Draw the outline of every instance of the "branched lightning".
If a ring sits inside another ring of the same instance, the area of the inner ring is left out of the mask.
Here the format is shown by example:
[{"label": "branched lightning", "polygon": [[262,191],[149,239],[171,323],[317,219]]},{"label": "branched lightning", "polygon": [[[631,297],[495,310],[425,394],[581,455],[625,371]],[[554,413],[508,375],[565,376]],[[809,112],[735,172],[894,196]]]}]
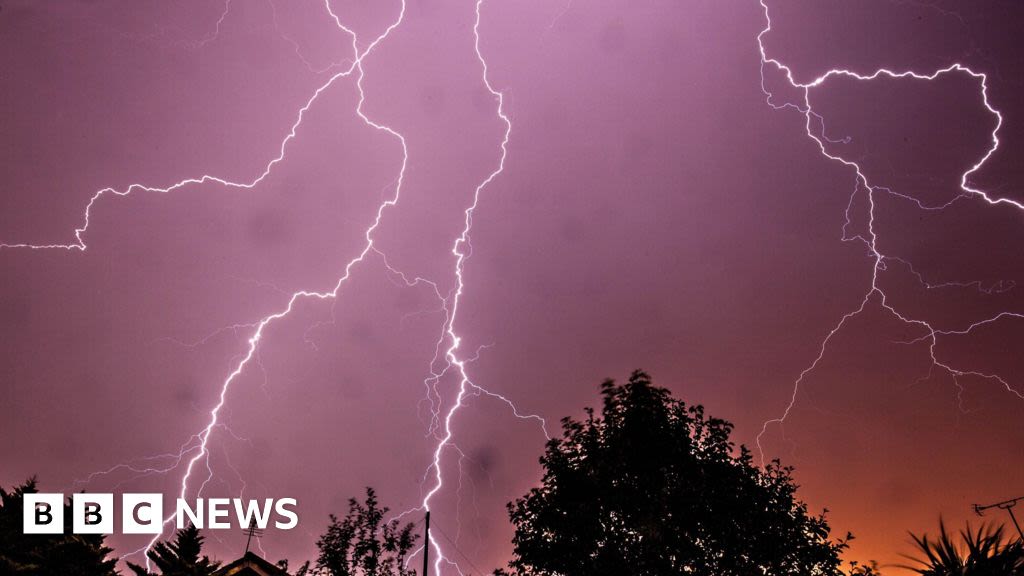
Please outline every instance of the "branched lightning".
[{"label": "branched lightning", "polygon": [[[842,240],[864,243],[873,262],[871,281],[857,308],[844,314],[824,337],[812,362],[801,371],[793,384],[792,393],[781,416],[765,421],[756,439],[763,465],[765,460],[762,439],[771,425],[783,425],[795,406],[800,388],[807,376],[819,366],[831,341],[851,319],[861,314],[873,300],[899,321],[921,329],[923,334],[907,343],[927,343],[930,362],[927,379],[937,370],[950,376],[958,390],[962,392],[961,378],[970,377],[996,382],[1018,398],[1024,399],[1024,393],[998,374],[958,368],[940,358],[936,350],[940,337],[954,335],[967,335],[980,327],[1004,320],[1024,320],[1024,313],[1003,312],[956,329],[939,329],[926,320],[913,317],[896,309],[888,300],[887,294],[879,285],[879,273],[886,270],[887,263],[897,263],[905,266],[924,288],[971,288],[987,294],[1003,292],[1014,288],[1014,282],[1000,282],[986,287],[979,281],[930,283],[905,259],[883,253],[878,246],[878,237],[875,227],[876,193],[888,194],[912,202],[921,210],[945,210],[963,198],[979,199],[992,206],[1004,206],[1024,212],[1024,204],[1008,198],[995,198],[970,183],[972,175],[979,171],[1000,146],[999,131],[1003,123],[1003,115],[989,101],[987,76],[959,63],[926,73],[909,70],[897,71],[881,68],[867,74],[844,69],[831,69],[806,84],[798,82],[789,66],[767,54],[763,38],[772,31],[772,24],[766,0],[759,0],[767,23],[757,37],[760,59],[761,89],[769,106],[777,110],[793,109],[804,115],[806,135],[817,144],[820,154],[826,159],[854,169],[856,184],[848,205]],[[990,146],[981,157],[962,174],[959,183],[960,193],[947,203],[936,206],[928,205],[909,195],[871,184],[859,163],[828,152],[826,142],[836,143],[824,135],[824,118],[811,107],[811,92],[834,78],[845,78],[866,83],[881,78],[933,81],[940,77],[952,74],[966,75],[978,83],[983,106],[996,120],[990,135]],[[802,101],[797,104],[790,102],[778,103],[766,84],[765,69],[773,69],[784,76],[790,87],[802,94]],[[850,211],[855,198],[862,189],[866,192],[868,203],[866,234],[847,235],[847,228],[851,222]]]},{"label": "branched lightning", "polygon": [[[447,366],[443,371],[432,373],[431,379],[435,387],[442,375],[453,368],[459,381],[458,394],[443,419],[443,431],[434,451],[431,465],[428,471],[433,473],[434,483],[422,500],[421,509],[430,510],[431,499],[444,488],[442,461],[446,447],[453,446],[453,421],[471,390],[499,399],[511,406],[516,418],[535,419],[539,421],[547,438],[546,424],[541,417],[533,415],[522,415],[511,401],[501,395],[487,391],[472,381],[467,372],[467,360],[460,357],[459,352],[461,341],[455,327],[461,297],[465,290],[464,265],[472,250],[470,240],[474,213],[479,204],[482,191],[504,171],[512,125],[504,109],[504,94],[494,88],[490,81],[488,63],[481,51],[480,38],[481,9],[485,0],[476,0],[473,30],[474,38],[474,51],[482,69],[482,80],[487,90],[497,100],[497,115],[505,126],[500,147],[501,152],[497,167],[475,187],[471,205],[464,210],[464,228],[453,244],[451,252],[455,258],[455,270],[456,285],[451,301],[442,338],[438,343],[437,349],[441,348],[442,342],[447,341],[449,345],[444,354]],[[461,575],[459,567],[445,558],[438,540],[432,534],[429,544],[435,552],[434,573],[439,573],[442,562],[453,565]]]},{"label": "branched lightning", "polygon": [[[932,72],[898,71],[882,68],[866,74],[844,69],[831,69],[806,84],[797,81],[791,67],[767,54],[764,39],[773,30],[767,0],[760,0],[766,24],[757,37],[760,60],[761,88],[771,108],[796,110],[804,116],[806,136],[816,143],[823,158],[852,169],[857,180],[848,205],[842,240],[863,243],[872,262],[871,281],[857,307],[843,314],[824,336],[811,363],[797,375],[786,407],[780,416],[764,422],[756,441],[764,463],[762,440],[771,425],[783,426],[793,410],[803,382],[821,363],[834,337],[853,319],[875,302],[898,320],[922,331],[905,344],[927,344],[930,363],[927,378],[937,371],[947,374],[961,391],[961,378],[975,378],[996,382],[1018,398],[1024,399],[1024,392],[999,374],[960,368],[943,359],[936,351],[940,338],[967,335],[980,328],[999,322],[1024,320],[1024,312],[1005,311],[958,328],[941,328],[896,309],[879,283],[879,274],[894,265],[904,266],[924,289],[973,289],[987,295],[1015,289],[1013,281],[984,284],[978,281],[930,282],[905,258],[881,252],[875,227],[876,198],[879,193],[904,199],[927,211],[946,210],[965,198],[979,199],[992,206],[1024,211],[1024,204],[1008,198],[994,197],[970,184],[971,179],[998,149],[1003,116],[989,101],[987,76],[957,62]],[[464,356],[457,324],[461,299],[466,289],[464,271],[472,250],[473,217],[485,189],[504,172],[513,125],[505,109],[504,94],[492,85],[487,61],[481,49],[481,14],[484,0],[475,0],[473,47],[484,85],[496,103],[496,114],[503,127],[498,164],[474,189],[470,205],[463,210],[462,230],[452,244],[454,288],[445,295],[433,280],[410,276],[392,266],[373,240],[387,209],[399,203],[410,153],[404,136],[393,128],[370,119],[364,112],[364,61],[405,20],[406,2],[402,0],[396,20],[361,50],[356,33],[344,24],[328,0],[323,0],[326,11],[339,31],[351,40],[351,57],[318,69],[303,57],[296,41],[282,35],[305,65],[316,74],[332,73],[305,101],[274,155],[253,179],[237,181],[209,174],[186,178],[162,187],[135,183],[122,189],[104,188],[92,193],[70,240],[62,244],[0,243],[0,249],[86,251],[91,214],[105,196],[119,197],[141,192],[168,194],[193,185],[215,184],[228,188],[251,190],[261,184],[284,159],[311,106],[339,80],[354,76],[359,98],[354,112],[366,126],[390,136],[401,148],[402,158],[391,196],[379,204],[371,224],[365,229],[362,249],[346,263],[330,291],[302,290],[288,294],[284,307],[255,321],[226,327],[189,346],[198,346],[220,332],[245,330],[249,335],[245,349],[222,382],[216,402],[209,411],[205,426],[179,446],[177,452],[147,457],[95,472],[76,482],[76,486],[118,472],[133,474],[129,481],[155,474],[169,474],[184,465],[178,497],[201,493],[215,475],[210,464],[210,439],[216,429],[235,435],[219,420],[232,385],[252,364],[260,365],[260,346],[267,327],[290,314],[300,302],[308,300],[335,300],[358,264],[375,257],[406,286],[429,286],[439,304],[437,310],[444,318],[427,375],[423,382],[430,413],[426,436],[436,439],[423,480],[424,492],[420,506],[397,517],[431,509],[432,500],[444,489],[444,463],[449,452],[456,454],[459,474],[456,496],[462,492],[462,468],[467,456],[455,442],[457,417],[471,396],[483,396],[507,404],[515,418],[538,422],[546,438],[548,431],[543,417],[522,412],[511,400],[472,381],[467,366],[476,358]],[[828,145],[843,142],[826,136],[824,118],[811,107],[811,92],[837,77],[866,83],[881,78],[929,81],[951,74],[965,75],[978,83],[984,108],[996,119],[987,151],[959,178],[960,194],[942,205],[929,205],[908,194],[870,183],[860,164],[828,151]],[[802,97],[800,103],[777,102],[765,79],[767,69],[781,74]],[[868,200],[866,232],[848,234],[854,200],[863,192]],[[422,545],[433,550],[435,574],[446,564],[461,575],[462,571],[455,562],[445,557],[440,541],[433,536]],[[215,40],[230,11],[232,0],[227,0],[213,31],[194,44],[199,47]],[[446,409],[440,387],[443,377],[450,375],[458,381],[456,395]],[[122,557],[147,551],[163,534],[158,534],[144,547]],[[246,490],[246,483],[225,454],[225,460]],[[573,5],[569,0],[556,20]],[[269,0],[277,27],[276,6]],[[174,517],[164,519],[165,528]],[[195,470],[202,465],[206,474]]]},{"label": "branched lightning", "polygon": [[[180,484],[180,497],[185,499],[194,467],[202,459],[205,463],[208,474],[198,489],[199,494],[213,475],[209,462],[208,442],[225,402],[231,385],[256,355],[259,343],[267,326],[273,322],[288,315],[299,300],[310,298],[323,300],[336,298],[340,289],[350,277],[355,266],[364,260],[373,247],[373,233],[379,227],[385,210],[398,202],[408,162],[408,150],[404,136],[389,127],[375,122],[365,115],[363,108],[365,97],[362,83],[364,78],[363,61],[403,20],[406,6],[403,0],[397,19],[360,53],[356,33],[343,25],[331,8],[329,1],[325,0],[325,7],[340,29],[351,37],[354,60],[350,68],[335,75],[317,90],[300,111],[298,119],[281,145],[279,155],[270,162],[255,180],[240,187],[252,188],[267,176],[275,164],[283,160],[287,142],[293,139],[305,113],[320,94],[338,79],[356,72],[356,86],[359,93],[356,113],[368,126],[388,134],[398,140],[402,149],[402,161],[393,196],[379,205],[373,222],[364,234],[365,244],[360,253],[346,264],[342,275],[329,292],[301,291],[293,293],[284,309],[261,319],[249,340],[246,353],[222,384],[217,403],[211,410],[207,426],[198,434],[200,441],[200,451],[189,460]],[[185,180],[166,190],[155,190],[161,192],[168,192],[187,183],[200,183],[211,180],[230,186],[240,186],[214,177],[204,176],[197,180]],[[85,226],[76,232],[76,237],[84,250],[81,235],[88,226],[88,210],[98,196],[94,196],[87,207]],[[146,549],[154,545],[162,534],[156,534]],[[164,522],[165,526],[173,519],[173,515],[167,517]]]},{"label": "branched lightning", "polygon": [[[363,114],[361,106],[365,97],[362,91],[362,61],[398,25],[404,15],[405,5],[403,0],[399,19],[389,27],[360,53],[357,46],[355,33],[341,24],[336,15],[332,12],[328,3],[327,8],[339,28],[352,38],[352,48],[356,55],[352,64],[345,70],[337,73],[316,89],[312,95],[300,109],[297,118],[280,144],[277,155],[267,163],[259,174],[251,180],[238,182],[207,174],[197,177],[183,179],[168,186],[158,187],[134,183],[123,189],[106,188],[96,191],[86,204],[81,225],[74,230],[74,242],[64,244],[0,243],[0,248],[85,250],[87,245],[83,237],[89,229],[92,210],[98,201],[105,195],[127,196],[133,192],[170,193],[191,185],[214,183],[230,188],[253,189],[269,176],[275,166],[284,160],[288,144],[294,140],[307,112],[320,96],[338,80],[349,76],[356,72],[360,97],[357,113],[363,121],[375,129],[387,132],[401,140],[404,149],[405,144],[400,135],[389,128],[373,123]],[[384,208],[394,204],[395,198],[381,205],[377,218],[368,233],[372,232],[380,222],[380,215]],[[404,161],[395,193],[401,185],[405,166]],[[356,260],[361,260],[369,249],[362,251]],[[346,267],[347,273],[351,267]]]},{"label": "branched lightning", "polygon": [[[216,402],[209,411],[206,425],[181,445],[176,453],[160,454],[113,466],[76,481],[77,486],[117,472],[128,472],[134,475],[129,481],[153,474],[167,474],[185,464],[179,487],[179,497],[184,498],[191,492],[201,494],[214,475],[210,462],[210,438],[215,430],[223,429],[240,441],[220,420],[231,386],[252,363],[259,365],[260,345],[267,327],[290,314],[299,302],[305,300],[335,300],[356,266],[371,257],[379,257],[386,269],[408,286],[428,285],[438,300],[444,321],[427,377],[424,381],[432,416],[427,435],[438,439],[423,481],[433,480],[419,507],[402,514],[429,510],[432,498],[444,489],[443,462],[446,450],[453,449],[459,454],[460,486],[462,465],[465,455],[454,442],[454,419],[470,395],[485,396],[506,404],[517,419],[537,421],[547,438],[546,422],[540,416],[522,413],[511,400],[472,382],[466,368],[477,357],[463,358],[460,354],[461,339],[456,328],[460,299],[465,289],[464,268],[471,251],[470,236],[474,215],[483,190],[504,171],[512,125],[504,109],[504,95],[490,83],[487,62],[480,49],[481,0],[475,1],[474,51],[482,69],[482,82],[497,104],[497,115],[504,126],[498,165],[474,190],[472,202],[464,211],[463,227],[453,246],[455,288],[447,295],[442,294],[437,283],[421,277],[411,278],[392,266],[374,243],[374,234],[380,225],[386,209],[398,203],[406,173],[409,153],[405,138],[393,128],[370,119],[364,112],[364,60],[405,20],[406,2],[402,0],[397,18],[378,36],[360,51],[357,35],[333,10],[329,0],[323,0],[326,11],[338,29],[351,40],[352,57],[345,69],[332,75],[314,91],[298,112],[295,120],[281,142],[276,155],[250,180],[236,181],[209,174],[183,179],[166,186],[156,186],[134,183],[122,189],[104,188],[95,192],[86,203],[80,224],[73,232],[73,240],[66,243],[0,243],[0,249],[12,249],[85,251],[88,247],[86,240],[93,211],[104,196],[125,196],[140,192],[168,194],[192,185],[217,184],[228,188],[252,189],[262,183],[285,158],[289,144],[295,139],[309,109],[338,80],[354,76],[359,96],[355,112],[366,125],[393,138],[403,151],[401,165],[393,186],[393,194],[378,206],[373,220],[364,233],[364,244],[359,253],[345,264],[342,274],[329,291],[302,290],[288,294],[287,302],[281,309],[256,321],[224,327],[193,343],[180,343],[189,347],[199,346],[218,334],[228,331],[248,330],[249,335],[244,353],[233,363],[234,367],[222,382]],[[439,382],[447,373],[458,377],[458,393],[449,409],[443,410]],[[461,574],[461,569],[444,555],[440,543],[431,536],[429,543],[435,554],[434,571],[439,572],[442,563],[452,566]],[[231,8],[231,0],[225,0],[224,9],[216,23],[215,30],[201,40],[201,45],[215,40]],[[336,62],[318,71],[301,55],[297,42],[284,37],[295,49],[297,55],[312,72],[322,73],[343,65]],[[163,534],[158,534],[144,547],[120,557],[124,558],[148,551]],[[197,466],[205,466],[206,472],[197,488],[192,486]],[[246,488],[245,481],[228,459],[228,465]],[[275,29],[277,25],[276,8],[271,0]],[[173,519],[173,515],[164,519],[164,529]]]}]

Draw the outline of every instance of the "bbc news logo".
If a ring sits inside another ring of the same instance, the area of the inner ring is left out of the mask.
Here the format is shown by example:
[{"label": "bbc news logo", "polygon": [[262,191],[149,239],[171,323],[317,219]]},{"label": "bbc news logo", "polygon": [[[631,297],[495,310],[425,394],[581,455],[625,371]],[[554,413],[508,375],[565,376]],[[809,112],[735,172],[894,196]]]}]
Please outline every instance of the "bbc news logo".
[{"label": "bbc news logo", "polygon": [[[180,498],[175,503],[174,522],[179,529],[191,524],[201,529],[225,529],[251,526],[266,529],[273,519],[274,528],[288,531],[298,525],[298,516],[294,509],[298,502],[293,498],[250,500],[219,498],[197,499],[193,505]],[[116,514],[113,494],[89,493],[74,493],[71,500],[72,532],[76,534],[113,534]],[[122,494],[120,506],[120,526],[122,534],[161,534],[165,523],[162,494],[127,494]],[[60,493],[28,493],[24,495],[23,516],[23,534],[64,534],[65,514],[64,495]],[[232,517],[238,523],[232,525]]]}]

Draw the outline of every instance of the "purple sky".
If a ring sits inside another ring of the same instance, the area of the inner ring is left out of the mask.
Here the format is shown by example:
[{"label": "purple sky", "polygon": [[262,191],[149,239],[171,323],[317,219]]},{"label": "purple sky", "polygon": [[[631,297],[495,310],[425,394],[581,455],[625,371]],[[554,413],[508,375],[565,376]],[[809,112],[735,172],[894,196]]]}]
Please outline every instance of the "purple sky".
[{"label": "purple sky", "polygon": [[[807,367],[785,424],[768,423],[761,445],[796,468],[802,497],[857,537],[851,556],[890,562],[908,550],[906,530],[933,530],[940,514],[955,526],[970,516],[970,504],[1017,496],[1024,489],[1024,321],[1015,315],[977,326],[967,333],[939,335],[933,364],[923,325],[899,321],[881,302],[935,330],[959,331],[1001,313],[1024,314],[1024,210],[961,194],[960,178],[989,148],[996,119],[985,107],[979,79],[956,71],[933,81],[834,77],[810,93],[827,153],[857,164],[876,190],[870,204],[855,169],[828,159],[793,108],[774,111],[762,92],[758,36],[766,13],[755,1],[487,0],[480,8],[479,48],[512,125],[504,168],[479,194],[453,331],[466,375],[549,425],[598,402],[597,383],[647,369],[658,383],[736,423],[738,440],[753,446],[765,422],[781,417]],[[210,476],[202,495],[300,498],[300,528],[267,534],[262,547],[271,560],[308,558],[329,514],[370,484],[396,512],[417,507],[435,482],[429,466],[458,392],[460,371],[444,369],[457,286],[454,246],[477,188],[501,163],[504,126],[474,48],[475,2],[409,0],[402,21],[362,60],[362,112],[356,70],[319,92],[290,140],[283,159],[254,187],[190,184],[165,192],[105,193],[92,205],[84,250],[0,248],[0,486],[38,474],[45,490],[176,492],[225,381],[239,365],[207,444]],[[353,66],[352,38],[332,18],[323,2],[6,2],[0,8],[0,244],[74,244],[90,197],[135,183],[161,189],[203,174],[245,184],[257,179],[279,154],[300,110],[332,76]],[[989,103],[1004,114],[999,147],[970,183],[995,199],[1023,200],[1024,60],[1018,50],[1024,7],[1015,3],[768,1],[773,26],[763,46],[804,84],[833,68],[930,72],[958,63],[987,75]],[[511,529],[503,506],[538,480],[544,432],[536,418],[470,386],[451,422],[452,442],[441,452],[443,488],[430,500],[442,547],[468,574],[501,566],[509,559]],[[342,25],[355,32],[360,53],[399,18],[401,2],[330,1]],[[353,268],[334,299],[298,298],[284,316],[261,329],[261,341],[245,362],[259,320],[286,310],[294,291],[331,291],[364,247],[381,203],[393,198],[409,152],[397,204],[383,209],[373,248]],[[875,250],[887,256],[863,310],[823,343],[843,316],[857,310],[872,287],[872,250],[854,237],[875,234]],[[225,560],[242,552],[244,537],[211,533],[211,551]],[[766,68],[774,104],[801,103],[802,95]],[[112,540],[122,555],[145,545],[145,538]],[[188,495],[208,476],[204,458],[195,465]]]}]

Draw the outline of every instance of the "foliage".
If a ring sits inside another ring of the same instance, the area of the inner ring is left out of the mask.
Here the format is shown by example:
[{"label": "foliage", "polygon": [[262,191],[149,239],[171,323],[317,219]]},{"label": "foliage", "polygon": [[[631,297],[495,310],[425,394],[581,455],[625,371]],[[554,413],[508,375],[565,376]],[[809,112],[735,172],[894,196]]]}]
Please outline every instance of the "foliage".
[{"label": "foliage", "polygon": [[398,519],[385,523],[384,518],[389,509],[385,507],[380,507],[374,489],[367,487],[365,502],[361,503],[354,498],[349,500],[349,511],[341,521],[332,513],[327,531],[317,540],[319,554],[313,574],[317,576],[414,576],[416,571],[406,568],[406,561],[418,537],[413,532],[413,524],[399,525]]},{"label": "foliage", "polygon": [[[211,561],[209,557],[201,555],[204,538],[195,526],[191,525],[186,528],[178,530],[172,542],[160,542],[147,552],[147,556],[152,564],[158,568],[163,576],[207,576],[218,570],[219,562]],[[144,568],[128,562],[130,569],[138,576],[145,576],[151,573]]]},{"label": "foliage", "polygon": [[671,396],[668,390],[653,386],[647,374],[638,371],[622,386],[610,380],[602,383],[603,408],[600,418],[589,408],[586,420],[562,419],[563,436],[550,440],[540,461],[544,469],[542,484],[508,506],[515,529],[512,568],[523,576],[576,574],[630,576],[746,576],[759,573],[775,576],[836,576],[842,574],[840,556],[851,536],[833,542],[824,514],[811,516],[805,503],[798,501],[791,469],[774,460],[763,469],[755,465],[749,450],[730,441],[731,423],[706,416],[702,406],[688,406]]},{"label": "foliage", "polygon": [[851,564],[848,574],[850,576],[881,576],[876,562],[872,562],[863,565],[853,561]]},{"label": "foliage", "polygon": [[938,538],[932,539],[926,534],[921,536],[911,535],[921,557],[908,557],[916,562],[916,566],[903,566],[924,576],[1024,576],[1024,544],[1019,539],[1007,537],[1003,526],[984,525],[973,531],[969,524],[956,536],[951,534],[941,520]]},{"label": "foliage", "polygon": [[37,479],[33,478],[7,492],[0,487],[0,574],[16,576],[110,576],[117,574],[115,568],[116,560],[106,558],[113,551],[104,545],[105,537],[101,535],[71,535],[71,506],[66,503],[64,516],[65,522],[64,534],[47,535],[41,534],[23,534],[22,517],[24,494],[37,492]]},{"label": "foliage", "polygon": [[[300,566],[294,574],[294,576],[308,576],[310,569],[310,562],[306,561]],[[287,573],[289,569],[289,561],[286,559],[277,562],[276,566]]]}]

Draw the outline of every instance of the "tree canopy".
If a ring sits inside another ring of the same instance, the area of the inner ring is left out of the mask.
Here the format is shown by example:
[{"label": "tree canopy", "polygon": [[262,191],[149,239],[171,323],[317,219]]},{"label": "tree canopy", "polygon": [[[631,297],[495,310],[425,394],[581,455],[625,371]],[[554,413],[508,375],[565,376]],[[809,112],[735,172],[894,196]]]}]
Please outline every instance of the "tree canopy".
[{"label": "tree canopy", "polygon": [[65,523],[64,534],[23,534],[22,513],[25,494],[38,492],[36,479],[32,478],[22,485],[14,488],[9,493],[0,487],[0,574],[18,576],[113,576],[117,574],[115,569],[116,561],[107,557],[113,551],[104,545],[105,537],[101,535],[76,535],[71,533],[71,515],[70,505],[66,503],[64,517]]},{"label": "tree canopy", "polygon": [[562,419],[563,436],[550,440],[540,461],[544,470],[542,484],[508,506],[514,528],[514,556],[509,566],[522,575],[561,575],[565,574],[659,576],[681,575],[708,576],[834,576],[842,574],[840,556],[851,536],[833,541],[824,513],[813,515],[797,497],[791,468],[774,461],[762,468],[754,464],[750,450],[731,441],[732,424],[706,415],[702,406],[689,406],[671,396],[668,390],[654,386],[647,374],[637,371],[622,385],[609,380],[600,385],[604,403],[600,416],[588,408],[585,420]]},{"label": "tree canopy", "polygon": [[312,573],[319,576],[415,576],[416,572],[406,567],[406,561],[418,537],[413,531],[414,525],[410,523],[402,526],[397,519],[387,523],[384,519],[390,509],[379,505],[375,491],[368,486],[364,503],[350,498],[348,512],[342,520],[331,514],[327,531],[316,541],[319,553],[315,568]]},{"label": "tree canopy", "polygon": [[[193,524],[177,531],[173,541],[156,543],[146,554],[152,564],[157,568],[162,576],[208,576],[217,570],[220,564],[201,554],[204,538],[199,531]],[[145,576],[151,573],[145,568],[128,562],[130,569],[138,576]]]}]

